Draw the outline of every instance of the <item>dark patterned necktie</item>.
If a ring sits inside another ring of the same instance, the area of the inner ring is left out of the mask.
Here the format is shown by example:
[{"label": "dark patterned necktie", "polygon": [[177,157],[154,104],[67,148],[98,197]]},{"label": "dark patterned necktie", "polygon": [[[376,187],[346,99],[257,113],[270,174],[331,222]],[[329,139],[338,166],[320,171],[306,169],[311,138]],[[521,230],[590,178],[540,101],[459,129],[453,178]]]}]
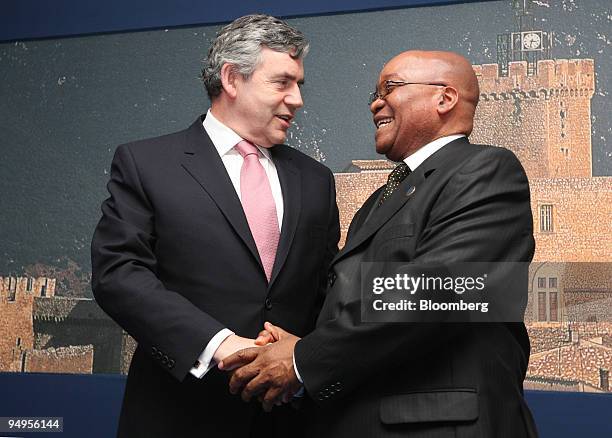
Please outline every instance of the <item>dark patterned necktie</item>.
[{"label": "dark patterned necktie", "polygon": [[406,163],[402,162],[403,163],[398,164],[394,170],[389,174],[386,186],[384,190],[378,205],[382,205],[392,194],[399,186],[402,181],[410,174],[411,170]]}]

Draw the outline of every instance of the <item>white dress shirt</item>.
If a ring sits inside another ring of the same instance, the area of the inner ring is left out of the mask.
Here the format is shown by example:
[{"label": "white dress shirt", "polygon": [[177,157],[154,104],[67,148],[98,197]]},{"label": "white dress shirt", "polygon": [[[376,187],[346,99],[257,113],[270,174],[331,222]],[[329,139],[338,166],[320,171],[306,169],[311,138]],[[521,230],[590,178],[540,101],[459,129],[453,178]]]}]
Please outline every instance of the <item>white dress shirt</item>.
[{"label": "white dress shirt", "polygon": [[[465,136],[464,134],[457,134],[439,138],[421,147],[415,152],[403,160],[413,172],[419,166],[428,158],[444,146],[452,141]],[[294,370],[300,383],[303,383],[296,364],[294,354],[293,359]],[[302,388],[296,395],[297,396],[302,396]]]},{"label": "white dress shirt", "polygon": [[452,141],[465,136],[464,134],[455,134],[439,138],[423,146],[403,160],[409,167],[413,172],[420,165],[428,158],[444,146]]},{"label": "white dress shirt", "polygon": [[[239,198],[241,200],[240,183],[240,173],[243,161],[242,156],[233,148],[243,139],[231,129],[215,118],[209,108],[203,123],[204,128],[216,149],[224,165]],[[281,187],[277,171],[268,149],[256,145],[260,152],[259,161],[267,174],[276,208],[279,226],[282,230],[282,222],[284,211],[284,207]],[[198,363],[190,371],[196,378],[201,378],[216,364],[212,359],[215,352],[223,341],[234,332],[225,327],[211,339],[198,359]]]}]

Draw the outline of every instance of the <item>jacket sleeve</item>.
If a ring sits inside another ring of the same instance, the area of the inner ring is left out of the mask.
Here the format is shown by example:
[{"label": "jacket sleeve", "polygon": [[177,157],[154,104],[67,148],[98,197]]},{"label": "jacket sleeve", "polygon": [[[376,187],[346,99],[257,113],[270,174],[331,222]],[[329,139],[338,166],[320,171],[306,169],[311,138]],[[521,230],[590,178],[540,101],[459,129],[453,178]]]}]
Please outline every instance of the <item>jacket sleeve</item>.
[{"label": "jacket sleeve", "polygon": [[103,310],[108,314],[138,342],[140,348],[178,380],[183,380],[211,338],[223,328],[222,324],[195,306],[178,292],[167,289],[157,276],[158,268],[155,251],[156,239],[154,207],[150,201],[139,177],[138,165],[128,145],[118,147],[112,163],[110,181],[107,186],[110,196],[102,203],[102,216],[95,231],[91,246],[92,272],[92,289],[96,300]]},{"label": "jacket sleeve", "polygon": [[[511,152],[500,148],[485,148],[467,161],[450,179],[434,204],[424,229],[418,238],[416,257],[412,260],[402,260],[403,251],[390,252],[384,262],[406,262],[418,272],[418,263],[442,263],[484,261],[530,261],[534,250],[529,188],[523,168]],[[307,391],[313,399],[322,405],[348,394],[375,373],[381,375],[404,362],[408,368],[411,361],[423,360],[431,350],[461,335],[467,324],[454,324],[452,331],[443,323],[361,323],[361,291],[350,291],[351,299],[347,301],[336,317],[324,323],[296,344],[295,361]]]}]

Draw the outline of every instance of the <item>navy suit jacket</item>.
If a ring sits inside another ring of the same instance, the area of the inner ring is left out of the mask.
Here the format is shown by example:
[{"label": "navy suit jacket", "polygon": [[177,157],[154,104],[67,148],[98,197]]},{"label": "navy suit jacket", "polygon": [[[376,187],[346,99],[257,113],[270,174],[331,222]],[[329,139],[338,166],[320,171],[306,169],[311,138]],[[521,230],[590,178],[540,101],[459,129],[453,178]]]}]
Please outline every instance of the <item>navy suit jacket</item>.
[{"label": "navy suit jacket", "polygon": [[[378,262],[382,265],[400,263],[416,266],[420,264],[448,264],[458,262],[530,262],[534,252],[533,228],[528,181],[522,166],[511,152],[502,148],[470,144],[464,137],[447,144],[427,159],[401,183],[397,190],[378,208],[377,203],[382,188],[372,194],[353,219],[345,246],[333,259],[329,275],[330,287],[315,331],[296,343],[295,361],[311,400],[309,437],[519,437],[536,436],[535,426],[523,397],[522,385],[529,358],[529,340],[523,323],[363,323],[361,312],[361,262]],[[514,294],[523,311],[527,297],[522,291],[507,291]]]},{"label": "navy suit jacket", "polygon": [[216,436],[249,437],[259,409],[256,403],[246,404],[228,392],[228,375],[214,369],[198,381],[189,371],[211,338],[225,326],[239,335],[254,338],[267,320],[302,336],[313,329],[322,302],[328,264],[337,251],[339,227],[333,176],[329,169],[298,151],[284,145],[270,148],[282,188],[284,211],[281,235],[271,281],[267,280],[241,204],[221,159],[203,127],[201,116],[185,131],[119,146],[113,160],[108,188],[110,196],[102,205],[102,216],[92,240],[92,287],[97,303],[139,343],[131,363],[120,421],[119,437],[146,437],[193,436],[195,432]]}]

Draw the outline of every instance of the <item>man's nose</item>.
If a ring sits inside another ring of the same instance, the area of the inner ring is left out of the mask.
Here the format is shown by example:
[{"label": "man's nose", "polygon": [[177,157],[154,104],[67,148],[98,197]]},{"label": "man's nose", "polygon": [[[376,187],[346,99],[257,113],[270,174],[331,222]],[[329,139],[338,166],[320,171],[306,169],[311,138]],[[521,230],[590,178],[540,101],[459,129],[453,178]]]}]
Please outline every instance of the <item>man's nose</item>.
[{"label": "man's nose", "polygon": [[303,102],[300,89],[298,85],[296,84],[285,98],[285,103],[290,106],[296,109],[301,107],[303,106]]},{"label": "man's nose", "polygon": [[385,104],[385,103],[384,99],[380,98],[376,98],[370,105],[370,111],[374,114],[376,114]]}]

